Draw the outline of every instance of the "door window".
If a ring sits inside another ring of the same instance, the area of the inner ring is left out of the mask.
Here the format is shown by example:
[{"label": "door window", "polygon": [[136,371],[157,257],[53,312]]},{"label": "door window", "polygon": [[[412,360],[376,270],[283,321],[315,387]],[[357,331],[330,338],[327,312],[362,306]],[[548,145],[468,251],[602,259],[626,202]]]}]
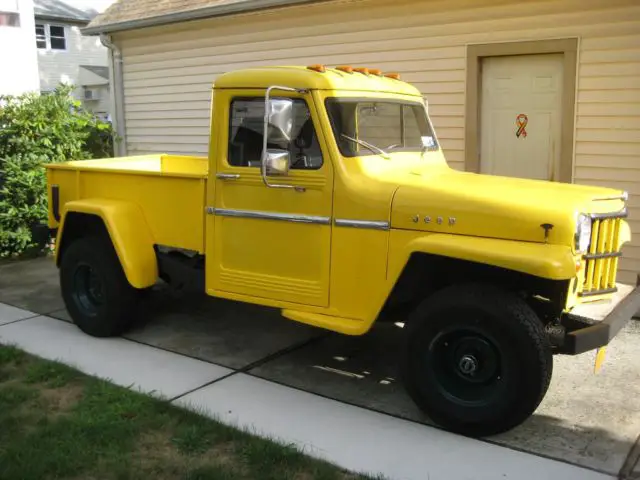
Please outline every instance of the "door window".
[{"label": "door window", "polygon": [[[233,100],[231,104],[228,155],[228,163],[233,166],[250,167],[260,167],[263,145],[264,98],[256,97]],[[291,169],[303,169],[312,170],[319,169],[323,163],[322,155],[318,140],[307,103],[301,99],[294,99],[294,117],[291,141],[269,138],[268,148],[283,149],[290,152]]]}]

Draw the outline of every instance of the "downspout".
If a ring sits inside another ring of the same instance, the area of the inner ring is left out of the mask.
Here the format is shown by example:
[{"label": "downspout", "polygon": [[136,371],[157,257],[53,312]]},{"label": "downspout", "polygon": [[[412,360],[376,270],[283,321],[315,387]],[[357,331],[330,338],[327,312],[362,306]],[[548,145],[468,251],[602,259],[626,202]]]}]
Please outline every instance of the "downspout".
[{"label": "downspout", "polygon": [[109,51],[109,77],[112,93],[110,96],[110,107],[112,114],[112,121],[119,141],[114,142],[114,155],[117,157],[127,155],[126,140],[126,129],[124,111],[124,88],[122,63],[122,57],[120,49],[113,43],[109,35],[100,34],[100,41]]}]

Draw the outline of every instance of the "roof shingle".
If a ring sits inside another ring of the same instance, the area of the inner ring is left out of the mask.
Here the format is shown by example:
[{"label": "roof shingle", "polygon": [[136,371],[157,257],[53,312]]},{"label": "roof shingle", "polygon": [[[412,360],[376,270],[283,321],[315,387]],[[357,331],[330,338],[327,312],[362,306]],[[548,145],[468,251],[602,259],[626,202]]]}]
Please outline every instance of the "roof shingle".
[{"label": "roof shingle", "polygon": [[84,33],[91,34],[103,33],[177,22],[182,21],[257,10],[274,7],[306,3],[312,3],[319,0],[119,0],[99,15],[84,29]]}]

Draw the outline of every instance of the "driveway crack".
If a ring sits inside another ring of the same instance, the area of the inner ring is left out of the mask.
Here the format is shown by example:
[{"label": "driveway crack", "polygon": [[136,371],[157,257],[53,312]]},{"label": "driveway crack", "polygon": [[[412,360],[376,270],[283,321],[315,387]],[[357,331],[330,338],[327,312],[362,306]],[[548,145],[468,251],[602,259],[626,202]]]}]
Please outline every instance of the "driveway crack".
[{"label": "driveway crack", "polygon": [[282,356],[310,345],[326,337],[330,333],[327,332],[293,344],[246,365],[223,376],[180,394],[168,400],[169,404],[192,393],[241,373],[246,373],[255,368]]}]

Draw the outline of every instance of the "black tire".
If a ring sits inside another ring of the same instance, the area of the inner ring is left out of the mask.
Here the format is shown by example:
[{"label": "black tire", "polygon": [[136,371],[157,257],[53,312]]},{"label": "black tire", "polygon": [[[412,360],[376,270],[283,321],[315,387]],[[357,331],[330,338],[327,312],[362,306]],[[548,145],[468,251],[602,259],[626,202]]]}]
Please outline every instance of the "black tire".
[{"label": "black tire", "polygon": [[84,332],[95,337],[107,337],[120,335],[129,327],[135,318],[140,297],[140,292],[129,284],[110,240],[102,236],[92,236],[77,239],[66,248],[60,263],[60,282],[64,303],[74,323]]},{"label": "black tire", "polygon": [[526,302],[513,294],[495,287],[475,284],[449,287],[438,292],[424,301],[408,320],[406,328],[406,346],[402,361],[402,375],[405,388],[418,407],[438,425],[448,430],[473,437],[494,435],[511,429],[522,423],[537,409],[549,386],[553,367],[552,351],[542,323]]}]

